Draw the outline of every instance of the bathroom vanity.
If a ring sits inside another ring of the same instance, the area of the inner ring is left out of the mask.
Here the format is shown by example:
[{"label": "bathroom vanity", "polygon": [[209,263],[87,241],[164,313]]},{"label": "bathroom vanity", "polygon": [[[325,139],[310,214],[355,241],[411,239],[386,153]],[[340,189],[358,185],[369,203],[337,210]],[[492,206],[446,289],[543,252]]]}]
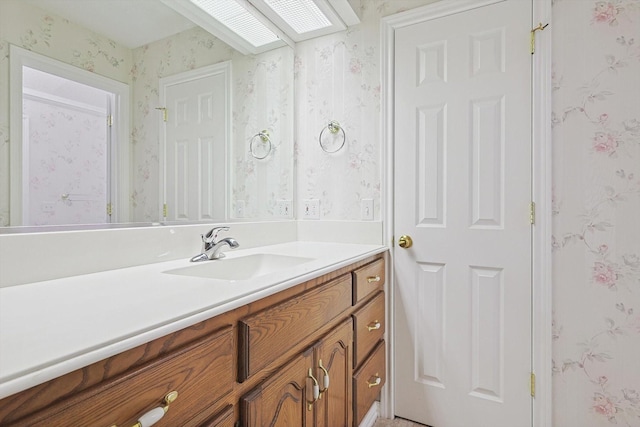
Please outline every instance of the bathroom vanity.
[{"label": "bathroom vanity", "polygon": [[[321,268],[312,262],[283,271],[303,273],[283,280],[282,273],[267,273],[260,277],[228,281],[227,287],[238,287],[238,299],[221,292],[221,302],[182,318],[169,319],[156,331],[176,330],[83,366],[77,356],[77,369],[9,395],[0,401],[0,426],[133,426],[141,417],[150,419],[162,417],[155,426],[322,426],[327,427],[358,426],[379,395],[386,378],[385,340],[385,247],[361,252],[343,245],[355,255],[340,263],[330,263]],[[205,285],[206,279],[179,262],[157,268],[165,269],[157,281],[173,280],[174,286]],[[24,374],[23,388],[39,374],[36,369]],[[134,308],[126,313],[135,324],[136,317],[145,315]],[[131,336],[143,337],[154,328],[146,327]],[[140,266],[140,277],[155,278]],[[51,360],[41,371],[45,372],[58,361]],[[319,254],[330,247],[313,247]],[[231,253],[228,259],[209,263],[233,261]],[[206,299],[207,295],[203,292],[195,298]],[[9,381],[20,381],[20,373]],[[303,251],[293,244],[301,258]],[[249,293],[250,285],[259,291]],[[187,316],[189,325],[182,323]]]}]

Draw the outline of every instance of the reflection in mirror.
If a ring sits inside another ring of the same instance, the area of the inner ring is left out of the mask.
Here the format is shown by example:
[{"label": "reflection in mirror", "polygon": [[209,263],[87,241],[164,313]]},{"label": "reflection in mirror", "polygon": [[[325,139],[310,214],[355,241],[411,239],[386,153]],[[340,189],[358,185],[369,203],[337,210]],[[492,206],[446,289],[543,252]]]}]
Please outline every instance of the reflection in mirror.
[{"label": "reflection in mirror", "polygon": [[161,165],[161,186],[164,190],[161,196],[163,216],[167,221],[199,221],[226,218],[226,169],[227,143],[230,139],[231,125],[230,87],[231,71],[231,61],[227,61],[181,73],[160,79],[160,100],[165,107],[157,107],[162,113],[163,128],[160,151]]},{"label": "reflection in mirror", "polygon": [[[110,159],[107,122],[110,100],[115,95],[96,88],[28,67],[23,67],[22,101],[23,105],[22,144],[22,194],[23,204],[21,225],[84,224],[111,222],[107,206],[111,205],[111,196],[109,192],[111,176],[108,166]],[[65,86],[63,96],[56,96],[57,88]],[[62,156],[63,162],[55,161]],[[83,97],[87,103],[80,102]]]},{"label": "reflection in mirror", "polygon": [[[278,219],[275,207],[279,200],[293,200],[293,50],[285,47],[253,56],[244,56],[205,31],[180,17],[179,24],[172,20],[177,14],[156,0],[84,0],[80,2],[69,0],[0,0],[0,225],[9,225],[9,175],[10,115],[22,115],[9,102],[9,83],[10,44],[126,84],[130,86],[130,132],[125,144],[131,165],[126,174],[131,184],[122,193],[130,215],[118,221],[154,222],[163,220],[161,174],[162,111],[155,109],[165,107],[159,97],[159,79],[227,61],[231,61],[231,137],[226,142],[227,154],[225,158],[229,170],[225,172],[228,201],[216,199],[216,203],[223,203],[221,218],[205,219],[211,221],[234,219]],[[269,131],[274,148],[270,156],[261,160],[251,156],[249,147],[252,136],[265,129]],[[165,31],[159,36],[128,42],[121,36],[128,34],[139,36],[146,32],[144,27]],[[94,29],[98,22],[116,32],[106,36]],[[59,7],[73,5],[73,15],[66,15]],[[150,15],[152,23],[162,21],[162,25],[147,26]],[[83,21],[86,16],[93,17],[94,23]]]},{"label": "reflection in mirror", "polygon": [[95,224],[117,222],[119,218],[128,218],[127,192],[118,198],[119,189],[128,187],[128,174],[118,174],[119,169],[128,170],[127,142],[128,134],[128,105],[128,86],[121,83],[11,45],[11,63],[10,98],[13,111],[22,111],[22,115],[15,114],[10,117],[11,155],[11,224],[24,226],[78,224]]}]

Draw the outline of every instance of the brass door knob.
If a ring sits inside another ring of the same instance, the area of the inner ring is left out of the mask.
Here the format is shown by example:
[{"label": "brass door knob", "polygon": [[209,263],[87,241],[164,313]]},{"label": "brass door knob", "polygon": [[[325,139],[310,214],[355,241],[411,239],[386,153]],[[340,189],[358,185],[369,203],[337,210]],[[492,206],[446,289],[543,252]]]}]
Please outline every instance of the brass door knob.
[{"label": "brass door knob", "polygon": [[400,247],[407,249],[411,247],[413,243],[413,242],[410,236],[406,235],[404,235],[400,237],[398,243]]}]

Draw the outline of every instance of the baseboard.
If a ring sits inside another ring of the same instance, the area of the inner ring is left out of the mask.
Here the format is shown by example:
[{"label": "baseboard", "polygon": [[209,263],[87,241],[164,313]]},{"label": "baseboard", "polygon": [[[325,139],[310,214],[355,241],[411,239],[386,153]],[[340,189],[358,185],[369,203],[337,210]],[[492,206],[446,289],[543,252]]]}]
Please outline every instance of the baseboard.
[{"label": "baseboard", "polygon": [[373,427],[376,421],[379,416],[379,409],[380,404],[377,400],[371,407],[363,419],[359,426],[360,427]]}]

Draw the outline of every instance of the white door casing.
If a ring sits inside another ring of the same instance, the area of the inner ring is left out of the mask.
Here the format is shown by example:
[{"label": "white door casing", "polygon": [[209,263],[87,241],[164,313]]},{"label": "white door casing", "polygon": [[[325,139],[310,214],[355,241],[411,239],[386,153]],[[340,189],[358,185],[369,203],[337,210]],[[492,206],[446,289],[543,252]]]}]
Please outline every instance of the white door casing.
[{"label": "white door casing", "polygon": [[162,121],[163,148],[161,148],[161,163],[163,167],[161,203],[166,203],[166,220],[175,221],[223,220],[227,218],[227,147],[231,138],[231,97],[230,92],[231,62],[222,63],[160,79],[160,99],[165,109],[158,114],[160,118],[166,117],[166,122]]},{"label": "white door casing", "polygon": [[518,427],[531,425],[532,405],[528,381],[531,367],[531,226],[528,219],[531,196],[531,56],[528,50],[531,19],[531,2],[510,0],[441,15],[395,30],[395,146],[394,235],[409,234],[415,239],[412,249],[395,249],[394,338],[395,414],[437,427],[466,426]]},{"label": "white door casing", "polygon": [[23,99],[26,94],[23,85],[23,69],[27,67],[54,75],[110,93],[109,108],[108,113],[111,117],[109,131],[109,167],[110,182],[105,183],[109,190],[112,209],[111,222],[129,222],[130,186],[130,156],[129,131],[130,87],[126,84],[10,44],[10,161],[11,165],[10,176],[10,225],[28,225],[23,223],[23,188],[29,183],[25,183],[22,168],[24,160],[23,142],[27,137],[23,131]]}]

